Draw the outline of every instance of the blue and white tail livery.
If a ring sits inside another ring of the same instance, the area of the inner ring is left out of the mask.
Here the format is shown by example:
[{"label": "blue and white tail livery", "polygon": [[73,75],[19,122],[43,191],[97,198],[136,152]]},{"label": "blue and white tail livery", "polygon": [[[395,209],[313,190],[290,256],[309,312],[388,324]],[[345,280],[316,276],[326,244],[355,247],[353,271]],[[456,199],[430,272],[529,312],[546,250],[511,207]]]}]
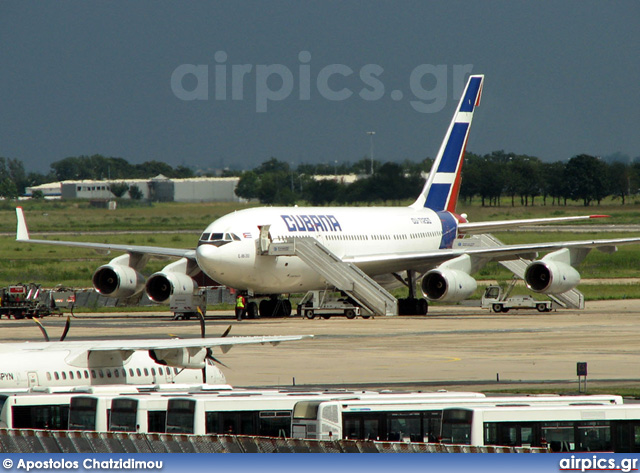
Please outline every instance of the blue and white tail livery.
[{"label": "blue and white tail livery", "polygon": [[469,78],[468,82],[438,153],[424,187],[419,197],[411,207],[415,208],[426,207],[436,211],[446,211],[454,213],[460,188],[461,173],[466,145],[475,107],[479,105],[482,92],[484,75],[474,75]]}]

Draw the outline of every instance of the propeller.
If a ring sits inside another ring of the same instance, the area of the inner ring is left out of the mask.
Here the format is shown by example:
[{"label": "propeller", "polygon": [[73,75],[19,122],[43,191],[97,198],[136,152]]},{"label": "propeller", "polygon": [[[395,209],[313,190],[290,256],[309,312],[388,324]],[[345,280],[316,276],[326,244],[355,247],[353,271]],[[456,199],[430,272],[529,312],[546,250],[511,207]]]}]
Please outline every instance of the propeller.
[{"label": "propeller", "polygon": [[[44,337],[46,342],[50,342],[50,339],[46,330],[42,323],[36,318],[32,318],[33,321],[37,324],[41,331]],[[68,316],[65,325],[63,332],[59,340],[59,341],[63,341],[66,337],[69,331],[70,327],[70,316]]]},{"label": "propeller", "polygon": [[[205,322],[204,315],[199,306],[197,310],[200,322],[201,333],[201,337],[205,339]],[[212,348],[207,348],[205,359],[209,359],[218,364],[228,369],[228,366],[213,356]],[[203,379],[203,383],[207,384],[206,383],[207,378],[206,375],[206,362],[205,365],[202,369]],[[220,337],[226,337],[229,333],[231,329],[230,325]]]}]

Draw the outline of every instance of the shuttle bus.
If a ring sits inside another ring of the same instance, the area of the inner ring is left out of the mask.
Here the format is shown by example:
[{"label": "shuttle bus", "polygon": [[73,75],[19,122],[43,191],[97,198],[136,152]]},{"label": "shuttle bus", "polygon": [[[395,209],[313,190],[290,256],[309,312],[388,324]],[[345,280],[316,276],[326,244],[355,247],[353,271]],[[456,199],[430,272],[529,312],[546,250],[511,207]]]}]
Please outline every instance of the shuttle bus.
[{"label": "shuttle bus", "polygon": [[170,399],[167,408],[167,433],[204,434],[231,434],[290,437],[291,431],[292,412],[296,403],[303,401],[318,402],[335,399],[359,399],[363,398],[380,399],[390,399],[394,398],[411,399],[433,398],[438,399],[455,399],[459,398],[484,399],[485,395],[478,393],[448,392],[424,393],[356,392],[339,390],[314,392],[284,391],[277,393],[256,393],[249,395],[238,393],[222,394],[214,398],[206,395],[181,396]]},{"label": "shuttle bus", "polygon": [[553,452],[587,452],[602,451],[623,453],[640,452],[640,404],[625,404],[623,405],[583,405],[529,406],[453,407],[443,410],[442,427],[442,442],[456,444],[547,447]]},{"label": "shuttle bus", "polygon": [[442,418],[444,408],[456,406],[529,405],[565,405],[576,404],[615,405],[623,403],[623,397],[614,395],[572,396],[538,395],[536,396],[501,396],[477,398],[454,397],[394,398],[371,398],[332,400],[315,399],[300,401],[295,405],[292,418],[292,437],[325,440],[338,439],[355,439],[389,441],[405,441],[436,442],[441,438]]},{"label": "shuttle bus", "polygon": [[108,431],[134,432],[157,433],[166,433],[166,416],[168,399],[166,395],[151,395],[145,393],[137,395],[119,396],[112,399],[109,427]]},{"label": "shuttle bus", "polygon": [[70,387],[58,388],[36,389],[25,392],[9,393],[4,391],[0,396],[0,427],[12,428],[59,430],[68,430],[69,406],[73,397],[83,393],[102,392],[114,392],[118,393],[129,392],[135,392],[136,386],[97,386],[93,387],[68,388]]}]

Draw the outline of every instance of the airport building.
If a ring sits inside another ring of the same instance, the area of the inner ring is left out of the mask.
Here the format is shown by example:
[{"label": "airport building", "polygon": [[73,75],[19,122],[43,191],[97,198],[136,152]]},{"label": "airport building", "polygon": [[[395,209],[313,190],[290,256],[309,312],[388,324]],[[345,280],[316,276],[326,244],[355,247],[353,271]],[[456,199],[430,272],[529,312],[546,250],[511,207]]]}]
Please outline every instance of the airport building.
[{"label": "airport building", "polygon": [[149,179],[87,180],[70,180],[45,184],[26,188],[25,196],[31,197],[35,191],[39,191],[47,198],[51,199],[58,198],[66,200],[77,199],[100,200],[110,200],[117,197],[112,191],[112,186],[125,186],[130,190],[124,192],[120,198],[131,199],[131,189],[136,187],[141,200],[147,200],[165,202],[239,202],[243,200],[234,193],[240,177],[227,177],[219,178],[203,177],[178,179],[168,178],[162,175]]}]

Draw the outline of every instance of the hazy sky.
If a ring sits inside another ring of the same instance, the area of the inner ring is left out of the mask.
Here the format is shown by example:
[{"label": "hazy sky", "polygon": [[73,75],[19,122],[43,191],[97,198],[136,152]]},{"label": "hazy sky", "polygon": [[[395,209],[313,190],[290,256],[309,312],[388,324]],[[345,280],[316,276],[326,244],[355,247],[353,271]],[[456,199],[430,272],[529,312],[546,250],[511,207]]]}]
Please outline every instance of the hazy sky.
[{"label": "hazy sky", "polygon": [[451,116],[464,75],[469,72],[486,74],[482,105],[476,112],[467,150],[482,154],[498,149],[534,155],[550,162],[583,153],[606,155],[619,151],[634,157],[640,155],[640,2],[556,1],[401,1],[255,1],[195,2],[142,1],[5,1],[0,2],[0,156],[22,159],[29,170],[47,171],[51,163],[69,156],[99,154],[122,157],[136,164],[151,159],[204,168],[226,166],[252,168],[272,156],[291,163],[354,162],[370,152],[368,131],[374,131],[374,156],[381,161],[421,160],[436,153]]}]

